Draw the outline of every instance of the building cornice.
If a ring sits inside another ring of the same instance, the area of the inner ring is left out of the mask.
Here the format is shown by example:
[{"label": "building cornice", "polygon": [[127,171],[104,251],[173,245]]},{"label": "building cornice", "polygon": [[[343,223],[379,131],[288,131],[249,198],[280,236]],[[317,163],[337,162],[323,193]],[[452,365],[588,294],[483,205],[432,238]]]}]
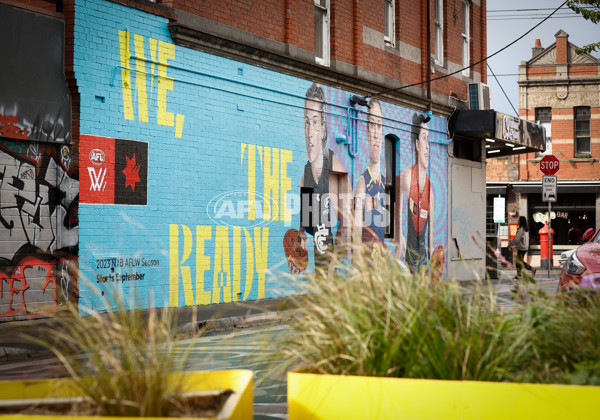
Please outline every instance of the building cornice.
[{"label": "building cornice", "polygon": [[[367,70],[363,67],[332,59],[329,66],[323,66],[316,63],[314,53],[289,44],[276,41],[186,12],[175,9],[177,19],[169,22],[169,30],[175,44],[244,62],[299,77],[315,81],[365,95],[394,90],[377,97],[387,101],[415,109],[428,110],[429,103],[425,87],[413,86],[404,88],[407,84],[386,76]],[[451,103],[450,97],[432,92],[432,111],[443,116],[449,116],[455,107]]]}]

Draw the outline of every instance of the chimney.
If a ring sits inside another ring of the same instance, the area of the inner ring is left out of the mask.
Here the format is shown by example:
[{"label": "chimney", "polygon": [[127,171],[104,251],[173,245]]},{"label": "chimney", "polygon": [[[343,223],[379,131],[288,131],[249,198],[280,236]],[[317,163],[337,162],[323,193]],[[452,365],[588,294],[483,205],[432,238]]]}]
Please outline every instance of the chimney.
[{"label": "chimney", "polygon": [[568,39],[569,35],[565,31],[561,29],[560,31],[555,34],[556,40],[556,64],[568,64]]},{"label": "chimney", "polygon": [[533,58],[540,54],[544,49],[541,45],[541,43],[540,39],[536,39],[535,41],[535,45],[532,49],[532,58]]}]

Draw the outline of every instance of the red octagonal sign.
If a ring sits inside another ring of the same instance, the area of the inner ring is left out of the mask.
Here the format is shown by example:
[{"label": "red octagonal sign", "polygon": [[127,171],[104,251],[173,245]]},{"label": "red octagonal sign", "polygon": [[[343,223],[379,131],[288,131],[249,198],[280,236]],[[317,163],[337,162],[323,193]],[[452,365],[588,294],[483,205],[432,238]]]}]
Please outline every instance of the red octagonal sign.
[{"label": "red octagonal sign", "polygon": [[559,169],[559,160],[553,155],[546,155],[541,159],[540,164],[540,168],[542,172],[546,175],[554,175]]}]

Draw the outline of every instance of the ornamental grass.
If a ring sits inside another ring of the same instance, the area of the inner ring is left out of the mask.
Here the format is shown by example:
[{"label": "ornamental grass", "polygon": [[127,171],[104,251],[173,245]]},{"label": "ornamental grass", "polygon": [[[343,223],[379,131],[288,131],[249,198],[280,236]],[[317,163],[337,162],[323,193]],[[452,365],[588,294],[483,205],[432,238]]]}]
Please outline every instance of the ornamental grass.
[{"label": "ornamental grass", "polygon": [[593,380],[599,370],[600,306],[597,300],[587,299],[585,306],[563,297],[555,299],[538,290],[530,282],[517,285],[510,311],[494,291],[491,282],[477,282],[465,285],[451,279],[442,279],[437,268],[415,274],[386,252],[373,253],[369,248],[353,248],[350,257],[332,254],[332,264],[326,269],[319,268],[294,280],[300,284],[301,290],[297,305],[300,309],[290,318],[290,331],[271,344],[280,349],[279,357],[287,362],[286,368],[326,374],[459,380],[575,383]]},{"label": "ornamental grass", "polygon": [[103,314],[68,302],[64,303],[64,310],[56,314],[56,327],[52,333],[43,338],[28,336],[24,338],[53,352],[71,378],[77,394],[84,397],[85,406],[78,405],[79,414],[107,416],[153,417],[181,416],[191,411],[182,398],[183,382],[167,378],[169,374],[183,370],[191,350],[191,345],[182,348],[177,339],[177,318],[171,308],[142,310],[132,309],[116,292],[108,299],[98,292],[99,303],[109,309]]}]

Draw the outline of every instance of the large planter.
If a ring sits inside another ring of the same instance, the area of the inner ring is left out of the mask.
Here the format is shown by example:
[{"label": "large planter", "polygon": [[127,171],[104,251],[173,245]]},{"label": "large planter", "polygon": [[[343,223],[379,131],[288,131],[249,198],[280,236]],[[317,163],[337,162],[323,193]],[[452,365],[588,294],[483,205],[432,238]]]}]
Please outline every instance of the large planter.
[{"label": "large planter", "polygon": [[600,387],[581,386],[435,380],[324,375],[290,372],[288,376],[288,404],[289,420],[325,419],[436,419],[508,419],[512,420],[593,418],[599,415]]},{"label": "large planter", "polygon": [[[226,371],[189,372],[170,374],[170,379],[183,380],[183,391],[193,393],[197,392],[230,390],[234,391],[225,404],[218,416],[209,419],[251,420],[253,416],[253,375],[251,371],[245,370],[230,370]],[[24,399],[31,400],[31,404],[38,403],[45,398],[54,398],[77,397],[70,379],[22,380],[0,381],[0,403],[9,400],[20,400]],[[53,415],[46,418],[60,418],[60,416]],[[74,418],[65,415],[64,418]]]}]

